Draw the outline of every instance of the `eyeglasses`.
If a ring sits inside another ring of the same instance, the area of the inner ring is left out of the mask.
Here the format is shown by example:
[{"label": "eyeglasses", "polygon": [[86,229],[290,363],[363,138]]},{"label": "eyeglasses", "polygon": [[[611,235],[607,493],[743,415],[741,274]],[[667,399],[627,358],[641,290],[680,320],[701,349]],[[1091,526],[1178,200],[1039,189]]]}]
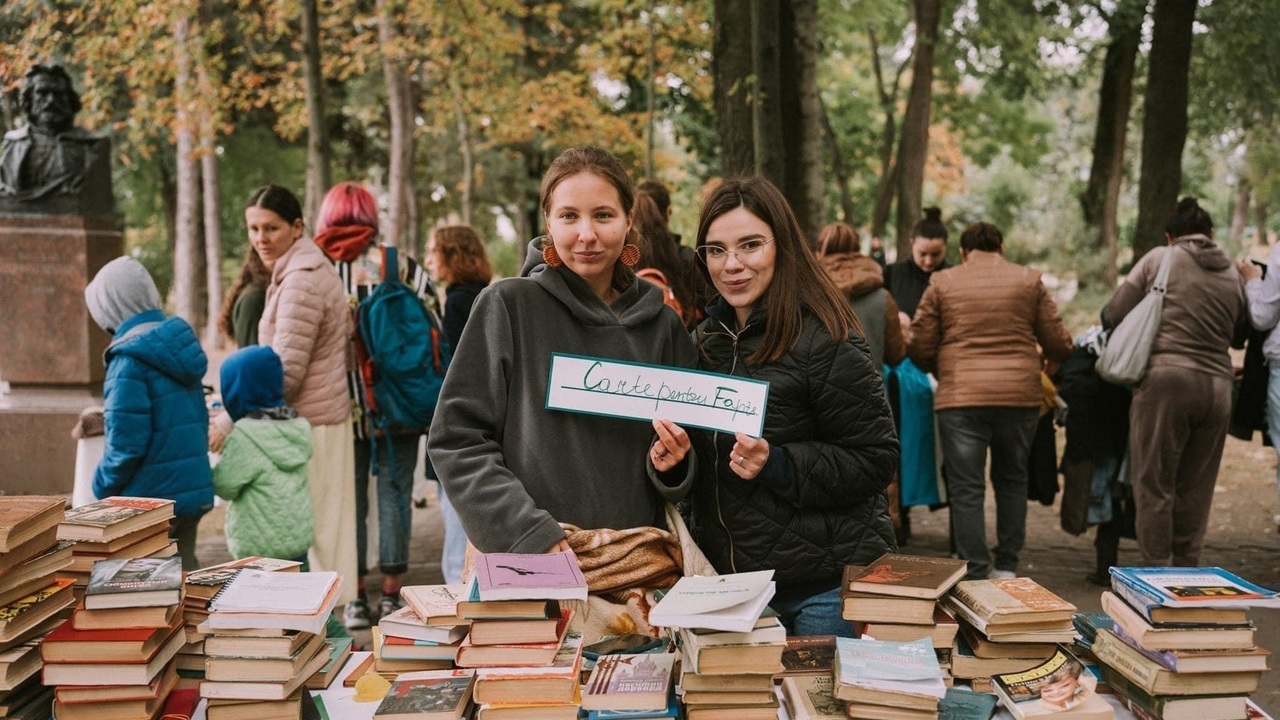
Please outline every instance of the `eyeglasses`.
[{"label": "eyeglasses", "polygon": [[773,237],[765,239],[754,239],[741,242],[736,249],[731,250],[719,245],[704,245],[696,249],[698,256],[704,263],[719,262],[726,262],[729,255],[734,255],[741,261],[759,254],[766,245],[774,241]]}]

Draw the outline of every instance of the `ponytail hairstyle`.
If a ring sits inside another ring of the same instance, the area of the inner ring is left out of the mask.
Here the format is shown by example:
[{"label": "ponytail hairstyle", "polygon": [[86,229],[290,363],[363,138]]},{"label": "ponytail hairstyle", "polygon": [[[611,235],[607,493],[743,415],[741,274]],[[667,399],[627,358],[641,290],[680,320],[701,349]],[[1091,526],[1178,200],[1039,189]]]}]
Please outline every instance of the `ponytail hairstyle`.
[{"label": "ponytail hairstyle", "polygon": [[[745,209],[769,226],[773,234],[776,251],[773,278],[760,301],[765,303],[766,320],[764,336],[760,346],[747,360],[758,365],[777,361],[793,348],[801,336],[804,310],[813,313],[834,342],[846,342],[852,333],[865,334],[847,299],[836,287],[815,257],[793,211],[779,189],[764,177],[750,176],[725,181],[709,195],[703,206],[698,226],[696,247],[706,246],[709,226],[718,218],[740,207]],[[698,265],[707,280],[711,281],[709,270],[704,262]]]},{"label": "ponytail hairstyle", "polygon": [[218,320],[218,329],[229,339],[235,340],[233,322],[234,307],[240,295],[250,286],[256,284],[266,288],[271,282],[271,272],[267,269],[251,244],[246,247],[245,256],[237,276],[224,300]]},{"label": "ponytail hairstyle", "polygon": [[265,209],[274,212],[290,225],[303,219],[303,214],[301,204],[296,196],[289,190],[281,186],[269,183],[254,190],[245,205],[245,209],[253,207]]},{"label": "ponytail hairstyle", "polygon": [[[545,216],[549,215],[552,194],[559,184],[570,177],[586,171],[610,183],[617,192],[622,209],[630,223],[635,203],[635,190],[624,166],[612,153],[597,145],[582,145],[565,150],[550,165],[543,177],[540,194],[540,204]],[[622,292],[635,281],[635,273],[619,260],[615,262],[612,280],[613,289]],[[632,222],[624,242],[642,246],[641,238]],[[551,237],[547,235],[543,240],[542,249],[552,245]]]},{"label": "ponytail hairstyle", "polygon": [[1174,239],[1188,235],[1199,234],[1212,238],[1214,225],[1209,213],[1199,206],[1195,197],[1187,196],[1180,199],[1168,217],[1166,223],[1166,233],[1169,237]]},{"label": "ponytail hairstyle", "polygon": [[933,240],[941,240],[945,243],[948,238],[948,231],[941,218],[942,212],[937,206],[931,206],[923,209],[924,218],[916,222],[911,231],[911,239],[920,238],[925,238]]}]

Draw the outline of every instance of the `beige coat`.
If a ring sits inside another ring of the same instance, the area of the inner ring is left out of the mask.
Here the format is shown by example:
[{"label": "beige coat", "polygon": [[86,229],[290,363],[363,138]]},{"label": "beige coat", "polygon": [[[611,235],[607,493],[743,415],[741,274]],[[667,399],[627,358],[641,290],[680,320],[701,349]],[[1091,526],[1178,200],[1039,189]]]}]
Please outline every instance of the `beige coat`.
[{"label": "beige coat", "polygon": [[349,319],[345,294],[338,276],[332,265],[311,240],[299,239],[276,263],[267,293],[265,309],[259,325],[259,342],[271,346],[281,357],[285,374],[285,400],[315,427],[350,421],[350,404],[346,380]]},{"label": "beige coat", "polygon": [[1000,253],[973,251],[962,265],[934,273],[912,323],[908,351],[913,361],[924,370],[935,373],[939,384],[935,397],[935,409],[974,407],[1039,407],[1044,400],[1040,376],[1042,355],[1060,363],[1070,353],[1072,342],[1037,270],[1006,261]]}]

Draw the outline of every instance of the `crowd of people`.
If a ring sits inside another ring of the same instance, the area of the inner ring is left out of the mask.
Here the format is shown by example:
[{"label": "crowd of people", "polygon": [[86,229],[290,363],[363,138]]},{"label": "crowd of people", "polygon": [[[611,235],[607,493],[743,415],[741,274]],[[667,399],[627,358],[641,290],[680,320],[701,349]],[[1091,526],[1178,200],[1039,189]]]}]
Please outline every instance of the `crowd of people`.
[{"label": "crowd of people", "polygon": [[[495,283],[482,238],[467,225],[436,228],[421,262],[385,254],[374,195],[357,183],[341,183],[326,194],[314,230],[306,227],[298,198],[277,184],[256,189],[243,210],[250,247],[222,310],[219,327],[240,348],[221,363],[220,405],[209,411],[200,385],[208,360],[189,324],[164,315],[154,282],[137,260],[111,261],[85,289],[91,315],[113,338],[106,355],[106,454],[94,478],[94,493],[169,497],[177,501],[174,533],[186,568],[196,568],[195,527],[217,495],[230,502],[225,530],[231,554],[291,558],[344,576],[344,611],[330,632],[361,628],[396,610],[409,559],[415,470],[438,481],[446,535],[440,566],[446,582],[461,582],[470,552],[576,552],[598,606],[636,615],[629,590],[670,584],[684,573],[773,570],[778,589],[772,604],[791,633],[852,635],[840,612],[841,571],[909,543],[911,505],[949,506],[954,554],[968,561],[968,578],[1013,577],[1025,541],[1030,450],[1059,366],[1076,348],[1038,271],[1006,259],[1002,229],[981,221],[962,230],[958,266],[947,264],[948,231],[938,208],[929,208],[912,231],[911,254],[887,266],[876,244],[864,255],[857,230],[837,222],[809,239],[778,187],[759,177],[723,180],[704,197],[690,247],[669,230],[670,196],[660,184],[633,185],[620,161],[603,148],[584,145],[561,153],[543,177],[540,199],[547,234],[531,240],[520,276]],[[1171,211],[1166,245],[1142,257],[1101,312],[1104,324],[1118,325],[1152,287],[1162,262],[1171,266],[1148,372],[1133,391],[1128,462],[1116,465],[1103,487],[1128,486],[1137,509],[1136,535],[1144,564],[1197,565],[1231,409],[1233,368],[1227,350],[1242,323],[1267,331],[1280,320],[1280,256],[1273,252],[1265,279],[1256,265],[1235,265],[1214,241],[1212,220],[1192,198]],[[547,410],[549,371],[554,353],[717,373],[770,383],[761,435]],[[451,356],[432,419],[420,427],[381,423],[358,312],[381,283],[411,288]],[[984,517],[988,459],[996,506],[996,546],[989,549]],[[1280,434],[1280,374],[1271,366],[1271,429]],[[1280,341],[1266,340],[1265,355],[1280,360]]]}]

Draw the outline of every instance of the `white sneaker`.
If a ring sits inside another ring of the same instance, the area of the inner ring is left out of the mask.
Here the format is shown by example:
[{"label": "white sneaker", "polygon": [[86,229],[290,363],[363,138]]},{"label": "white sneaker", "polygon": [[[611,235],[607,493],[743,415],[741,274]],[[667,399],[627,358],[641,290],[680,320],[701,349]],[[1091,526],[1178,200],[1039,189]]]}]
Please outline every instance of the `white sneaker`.
[{"label": "white sneaker", "polygon": [[1017,577],[1016,572],[1005,570],[1000,570],[996,569],[990,571],[987,577],[989,579],[1012,579]]}]

